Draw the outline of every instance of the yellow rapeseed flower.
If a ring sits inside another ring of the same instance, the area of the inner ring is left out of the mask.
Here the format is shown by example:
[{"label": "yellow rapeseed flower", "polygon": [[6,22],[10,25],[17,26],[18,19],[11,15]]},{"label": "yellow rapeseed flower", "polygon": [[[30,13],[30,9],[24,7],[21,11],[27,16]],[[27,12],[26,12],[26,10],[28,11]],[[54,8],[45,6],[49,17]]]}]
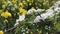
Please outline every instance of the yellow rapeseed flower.
[{"label": "yellow rapeseed flower", "polygon": [[26,10],[22,8],[19,9],[20,13],[25,14],[23,15],[27,14],[27,10]]},{"label": "yellow rapeseed flower", "polygon": [[4,34],[4,33],[1,29],[0,34]]},{"label": "yellow rapeseed flower", "polygon": [[14,4],[14,7],[17,8],[17,6],[18,5]]},{"label": "yellow rapeseed flower", "polygon": [[9,11],[7,9],[6,12],[4,12],[0,15],[6,18],[13,16],[10,14],[12,13],[7,12]]},{"label": "yellow rapeseed flower", "polygon": [[7,3],[8,2],[4,1],[2,3],[2,8],[5,8]]},{"label": "yellow rapeseed flower", "polygon": [[21,2],[20,1],[19,6],[23,6],[23,3]]},{"label": "yellow rapeseed flower", "polygon": [[26,1],[22,1],[25,6],[27,4]]},{"label": "yellow rapeseed flower", "polygon": [[27,2],[23,0],[23,3]]},{"label": "yellow rapeseed flower", "polygon": [[32,34],[33,34],[33,32],[29,32]]},{"label": "yellow rapeseed flower", "polygon": [[17,1],[15,0],[10,0],[14,3]]},{"label": "yellow rapeseed flower", "polygon": [[6,6],[7,5],[2,5],[2,8],[5,8]]},{"label": "yellow rapeseed flower", "polygon": [[1,3],[6,5],[6,3],[8,2],[4,1]]},{"label": "yellow rapeseed flower", "polygon": [[21,14],[25,14],[23,15],[27,14],[27,12],[25,9],[24,12]]},{"label": "yellow rapeseed flower", "polygon": [[35,0],[26,0],[29,2],[33,2]]},{"label": "yellow rapeseed flower", "polygon": [[26,0],[29,2],[31,0]]},{"label": "yellow rapeseed flower", "polygon": [[43,2],[43,5],[46,5],[46,2]]},{"label": "yellow rapeseed flower", "polygon": [[41,31],[37,31],[40,33],[42,33],[42,30],[39,30]]}]

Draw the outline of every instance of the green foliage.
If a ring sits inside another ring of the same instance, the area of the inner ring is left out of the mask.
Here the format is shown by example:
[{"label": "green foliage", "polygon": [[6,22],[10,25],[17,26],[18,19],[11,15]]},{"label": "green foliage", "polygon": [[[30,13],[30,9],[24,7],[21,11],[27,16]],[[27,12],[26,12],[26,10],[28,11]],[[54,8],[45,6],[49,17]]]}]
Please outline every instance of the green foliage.
[{"label": "green foliage", "polygon": [[[2,6],[4,4],[3,1],[7,2],[8,0],[5,1],[5,0],[0,0],[0,10],[2,10],[2,12],[0,11],[1,13],[0,13],[0,30],[2,30],[5,31],[6,28],[7,30],[13,27],[13,28],[15,23],[16,23],[16,19],[18,19],[20,14],[18,14],[20,9],[19,9],[20,7],[24,8],[24,9],[29,10],[30,8],[34,7],[35,9],[38,9],[39,8],[47,10],[48,8],[50,8],[52,5],[59,0],[30,0],[30,1],[27,1],[27,0],[17,0],[16,2],[13,2],[10,0],[12,2],[12,5],[10,6],[7,3],[5,4],[6,5],[4,9]],[[26,17],[25,17],[25,20],[21,21],[21,22],[19,22],[19,25],[17,25],[17,27],[10,31],[6,32],[5,34],[23,34],[23,33],[26,33],[26,34],[46,34],[48,32],[48,34],[52,34],[52,33],[55,34],[56,32],[60,32],[60,14],[56,16],[54,16],[54,18],[48,18],[44,21],[41,20],[41,22],[38,23],[33,23],[34,20],[38,14],[35,13],[33,13],[29,15],[25,15]],[[12,15],[11,17],[5,18],[1,16],[2,12],[6,12],[6,10],[8,10],[8,12],[10,12]],[[20,1],[21,3],[23,3],[23,6],[19,6]],[[3,21],[8,20],[6,22]],[[44,11],[41,13],[46,12]],[[18,6],[17,8],[16,5]],[[13,10],[15,8],[15,10]],[[54,23],[56,23],[55,25]],[[51,20],[48,20],[51,19]],[[46,28],[48,28],[46,29]],[[16,5],[15,4],[16,4]],[[14,5],[15,5],[15,6]],[[12,10],[11,9],[12,9]],[[46,27],[46,28],[45,28]],[[28,31],[28,32],[27,32]],[[27,32],[27,33],[26,32]]]}]

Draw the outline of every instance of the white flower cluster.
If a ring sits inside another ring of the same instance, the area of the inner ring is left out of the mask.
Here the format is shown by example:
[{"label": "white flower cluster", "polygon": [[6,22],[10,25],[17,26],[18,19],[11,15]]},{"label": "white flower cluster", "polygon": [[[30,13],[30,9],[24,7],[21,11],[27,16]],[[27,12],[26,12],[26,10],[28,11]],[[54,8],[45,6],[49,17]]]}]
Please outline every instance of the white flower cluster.
[{"label": "white flower cluster", "polygon": [[[34,12],[36,12],[34,13],[45,11],[42,9],[37,9],[37,10],[33,8],[31,9],[29,9],[27,13],[28,15]],[[18,20],[17,18],[15,25],[14,26],[18,25],[19,23],[17,22],[22,21],[25,19],[25,15],[21,15],[20,15]]]},{"label": "white flower cluster", "polygon": [[56,2],[56,3],[54,7],[54,9],[57,13],[56,14],[60,13],[60,1]]},{"label": "white flower cluster", "polygon": [[[39,22],[40,22],[41,18],[43,20],[49,17],[51,17],[52,18],[55,14],[54,13],[55,11],[57,15],[58,14],[60,13],[60,1],[57,2],[50,8],[45,11],[47,12],[40,15],[35,18],[34,23]],[[53,10],[53,8],[54,8],[54,9]],[[40,18],[40,16],[41,16],[41,17]]]},{"label": "white flower cluster", "polygon": [[28,34],[29,33],[29,29],[27,28],[23,28],[22,26],[21,32],[24,34]]},{"label": "white flower cluster", "polygon": [[[39,15],[34,19],[34,23],[39,22],[40,22],[40,19],[44,20],[49,17],[52,18],[55,14],[54,13],[55,11],[57,15],[58,14],[60,13],[60,6],[59,8],[60,4],[60,1],[57,1],[53,6],[46,10],[46,13],[44,13],[40,15]],[[33,8],[31,9],[29,9],[27,13],[27,14],[31,14],[31,13],[35,12],[35,13],[44,11],[44,9],[37,9],[37,10]],[[16,20],[15,27],[18,23],[19,25],[18,21],[23,21],[25,19],[25,15],[21,15],[20,14],[19,19]],[[53,10],[53,8],[54,8],[54,9]]]},{"label": "white flower cluster", "polygon": [[41,21],[39,20],[43,20],[49,17],[53,17],[54,16],[53,12],[54,13],[52,9],[49,9],[45,11],[47,12],[40,15],[35,18],[34,23],[39,22]]},{"label": "white flower cluster", "polygon": [[34,12],[36,13],[44,11],[44,9],[37,9],[37,10],[33,8],[31,9],[29,9],[27,13],[28,14],[30,14]]},{"label": "white flower cluster", "polygon": [[19,21],[23,21],[25,19],[25,15],[21,15],[20,14],[19,19],[17,19],[15,24],[13,25],[15,26],[19,24]]}]

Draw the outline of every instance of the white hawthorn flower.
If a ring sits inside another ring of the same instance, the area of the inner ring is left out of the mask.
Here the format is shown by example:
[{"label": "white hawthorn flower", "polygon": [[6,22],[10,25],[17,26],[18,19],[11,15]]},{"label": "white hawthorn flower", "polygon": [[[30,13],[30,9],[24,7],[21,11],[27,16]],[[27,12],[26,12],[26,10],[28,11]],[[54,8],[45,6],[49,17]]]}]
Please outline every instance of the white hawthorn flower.
[{"label": "white hawthorn flower", "polygon": [[34,21],[34,23],[39,22],[39,20],[40,16],[37,16]]},{"label": "white hawthorn flower", "polygon": [[46,13],[52,13],[55,12],[51,9],[48,9],[47,8]]},{"label": "white hawthorn flower", "polygon": [[26,31],[26,33],[29,33],[29,31]]},{"label": "white hawthorn flower", "polygon": [[23,34],[25,34],[24,32]]},{"label": "white hawthorn flower", "polygon": [[54,6],[54,12],[55,10],[57,15],[58,14],[60,13],[60,1],[57,1]]},{"label": "white hawthorn flower", "polygon": [[29,9],[27,13],[27,14],[31,14],[32,13],[37,11],[34,9]]},{"label": "white hawthorn flower", "polygon": [[21,30],[21,32],[25,32],[25,28],[24,30]]},{"label": "white hawthorn flower", "polygon": [[15,26],[19,24],[19,21],[23,21],[25,19],[25,15],[21,15],[20,14],[19,19],[17,19],[15,24],[13,25]]},{"label": "white hawthorn flower", "polygon": [[40,20],[43,20],[47,18],[49,16],[45,13],[41,14],[40,16],[38,16],[34,19],[34,23],[40,22]]},{"label": "white hawthorn flower", "polygon": [[20,21],[17,19],[15,24],[13,25],[16,26],[20,23],[17,23]]},{"label": "white hawthorn flower", "polygon": [[42,12],[42,9],[37,9],[36,12]]},{"label": "white hawthorn flower", "polygon": [[55,15],[52,13],[45,13],[41,14],[42,21],[43,20],[47,18],[49,17],[47,16],[52,17]]},{"label": "white hawthorn flower", "polygon": [[41,20],[40,16],[38,16],[34,19],[34,23],[39,22],[40,22],[40,18]]},{"label": "white hawthorn flower", "polygon": [[58,7],[54,9],[58,14],[60,11],[60,7]]},{"label": "white hawthorn flower", "polygon": [[25,15],[20,15],[19,17],[19,21],[21,21],[25,19]]},{"label": "white hawthorn flower", "polygon": [[48,14],[46,13],[42,13],[44,14],[41,14],[42,19],[46,19],[48,16]]},{"label": "white hawthorn flower", "polygon": [[28,10],[27,14],[31,14],[32,13],[31,10]]},{"label": "white hawthorn flower", "polygon": [[8,1],[8,3],[11,3],[11,1]]},{"label": "white hawthorn flower", "polygon": [[55,7],[59,7],[60,3],[60,1],[58,1],[55,3]]},{"label": "white hawthorn flower", "polygon": [[52,17],[55,15],[53,13],[55,12],[51,9],[50,9],[46,10],[46,12],[47,16]]},{"label": "white hawthorn flower", "polygon": [[46,14],[50,17],[53,17],[55,15],[52,13],[48,13]]}]

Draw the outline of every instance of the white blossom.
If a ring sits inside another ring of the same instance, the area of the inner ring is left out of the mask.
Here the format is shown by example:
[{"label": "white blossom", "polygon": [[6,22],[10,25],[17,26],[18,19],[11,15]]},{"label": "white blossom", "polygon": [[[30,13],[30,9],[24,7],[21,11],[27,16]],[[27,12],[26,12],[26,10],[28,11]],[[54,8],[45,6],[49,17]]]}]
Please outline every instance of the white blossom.
[{"label": "white blossom", "polygon": [[17,23],[20,21],[18,20],[20,19],[17,19],[15,24],[13,25],[16,26],[20,23]]},{"label": "white blossom", "polygon": [[25,15],[20,15],[19,17],[19,21],[21,21],[25,19]]},{"label": "white blossom", "polygon": [[33,12],[30,10],[28,10],[27,14],[31,14]]},{"label": "white blossom", "polygon": [[54,6],[55,7],[53,7],[55,12],[57,13],[55,14],[59,14],[60,12],[60,1],[57,1]]},{"label": "white blossom", "polygon": [[[39,22],[40,22],[40,19],[44,20],[45,19],[49,17],[47,16],[51,17],[55,16],[54,15],[55,10],[58,14],[60,11],[60,6],[59,8],[60,2],[59,0],[58,2],[57,2],[50,8],[46,10],[46,13],[44,13],[39,16],[38,16],[34,19],[34,23]],[[41,9],[37,9],[37,10],[33,8],[31,9],[29,9],[27,13],[28,14],[30,14],[34,12],[36,13],[37,12],[41,12],[45,10]],[[23,21],[25,19],[25,15],[20,15],[18,20],[16,20],[16,22],[21,21]],[[54,7],[54,11],[53,9]],[[40,18],[40,16],[41,16],[41,17]],[[17,22],[17,24],[18,24],[18,23]]]},{"label": "white blossom", "polygon": [[40,22],[41,18],[43,20],[47,18],[49,17],[47,16],[52,17],[55,15],[52,13],[44,13],[42,14],[41,15],[36,17],[34,21],[34,23],[39,22]]},{"label": "white blossom", "polygon": [[17,19],[15,24],[13,25],[16,26],[20,23],[17,22],[20,20]]},{"label": "white blossom", "polygon": [[22,26],[22,31],[24,29]]},{"label": "white blossom", "polygon": [[41,14],[42,19],[46,19],[48,16],[48,14],[46,13],[42,13],[44,14]]},{"label": "white blossom", "polygon": [[29,9],[27,13],[27,14],[31,14],[32,13],[37,11],[34,9]]},{"label": "white blossom", "polygon": [[58,7],[54,9],[58,14],[60,11],[60,7]]},{"label": "white blossom", "polygon": [[24,32],[23,34],[25,34]]},{"label": "white blossom", "polygon": [[29,33],[29,31],[26,31],[26,33]]},{"label": "white blossom", "polygon": [[49,13],[48,15],[49,17],[53,17],[55,15],[53,13]]},{"label": "white blossom", "polygon": [[60,3],[60,1],[58,1],[55,3],[55,7],[59,7]]},{"label": "white blossom", "polygon": [[52,17],[55,15],[53,13],[55,12],[51,9],[49,9],[45,11],[47,12],[42,14],[41,15],[36,17],[34,21],[36,24],[36,22],[40,22],[41,18],[43,20],[47,18],[49,17],[47,16]]},{"label": "white blossom", "polygon": [[45,29],[48,29],[48,26],[46,24]]},{"label": "white blossom", "polygon": [[21,32],[24,32],[26,30],[21,30]]},{"label": "white blossom", "polygon": [[42,12],[42,9],[37,9],[36,12]]},{"label": "white blossom", "polygon": [[21,15],[20,14],[19,19],[16,19],[16,23],[13,25],[15,26],[19,24],[19,21],[23,21],[25,19],[25,15]]},{"label": "white blossom", "polygon": [[35,12],[35,13],[44,11],[44,9],[36,9],[38,10],[34,9],[29,9],[31,10],[28,10],[27,14],[31,14],[31,13]]},{"label": "white blossom", "polygon": [[28,29],[27,27],[26,29]]},{"label": "white blossom", "polygon": [[46,14],[50,17],[53,17],[55,15],[53,13],[55,12],[51,9],[47,9],[49,10],[46,10]]},{"label": "white blossom", "polygon": [[47,8],[46,13],[53,13],[54,12],[53,9],[48,9]]},{"label": "white blossom", "polygon": [[43,19],[39,16],[38,16],[34,19],[34,23],[39,22],[40,22],[40,19]]},{"label": "white blossom", "polygon": [[9,3],[11,3],[11,1],[6,2]]},{"label": "white blossom", "polygon": [[21,15],[20,14],[19,19],[16,20],[16,22],[21,21],[25,19],[25,15]]}]

